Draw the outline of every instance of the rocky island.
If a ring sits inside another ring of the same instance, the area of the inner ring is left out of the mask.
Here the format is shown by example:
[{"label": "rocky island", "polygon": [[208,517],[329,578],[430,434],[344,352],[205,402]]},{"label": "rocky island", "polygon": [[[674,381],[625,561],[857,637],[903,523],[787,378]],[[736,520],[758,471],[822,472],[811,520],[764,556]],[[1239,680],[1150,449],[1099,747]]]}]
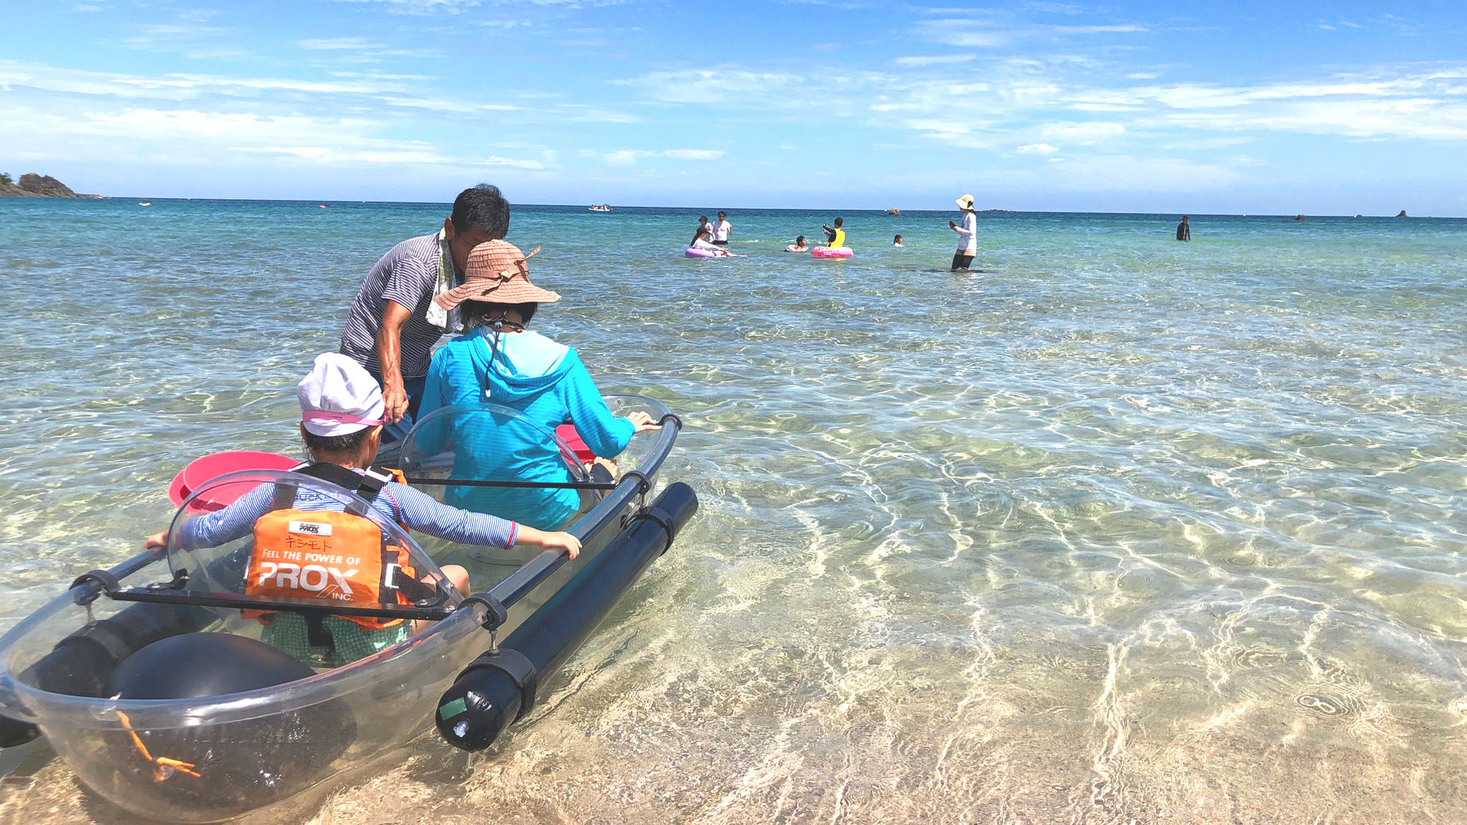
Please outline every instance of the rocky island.
[{"label": "rocky island", "polygon": [[18,183],[13,181],[9,173],[0,173],[0,197],[45,197],[90,198],[97,199],[103,196],[90,194],[78,194],[54,177],[27,173],[22,175]]}]

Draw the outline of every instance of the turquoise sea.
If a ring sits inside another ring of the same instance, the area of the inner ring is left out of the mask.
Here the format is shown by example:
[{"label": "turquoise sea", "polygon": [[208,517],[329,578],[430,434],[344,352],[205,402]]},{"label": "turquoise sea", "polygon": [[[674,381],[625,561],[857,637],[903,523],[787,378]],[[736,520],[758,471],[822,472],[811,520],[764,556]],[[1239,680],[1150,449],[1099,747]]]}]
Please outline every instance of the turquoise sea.
[{"label": "turquoise sea", "polygon": [[[604,391],[657,396],[688,425],[664,474],[699,490],[701,514],[560,675],[532,716],[485,755],[468,758],[426,735],[410,743],[379,777],[343,788],[298,814],[311,822],[960,823],[1467,822],[1467,220],[1192,216],[1192,242],[1173,241],[1177,215],[980,213],[979,273],[949,274],[954,212],[904,213],[728,210],[739,260],[684,259],[699,210],[516,206],[508,240],[543,252],[531,262],[535,281],[566,296],[536,316],[535,327],[577,347]],[[371,264],[398,240],[436,230],[448,207],[429,204],[0,199],[0,360],[0,631],[84,572],[128,557],[171,517],[166,484],[190,458],[225,448],[293,451],[294,385],[317,352],[334,349],[348,303]],[[81,792],[64,765],[32,753],[0,778],[0,822],[126,821]],[[821,262],[782,248],[843,214],[855,258]]]}]

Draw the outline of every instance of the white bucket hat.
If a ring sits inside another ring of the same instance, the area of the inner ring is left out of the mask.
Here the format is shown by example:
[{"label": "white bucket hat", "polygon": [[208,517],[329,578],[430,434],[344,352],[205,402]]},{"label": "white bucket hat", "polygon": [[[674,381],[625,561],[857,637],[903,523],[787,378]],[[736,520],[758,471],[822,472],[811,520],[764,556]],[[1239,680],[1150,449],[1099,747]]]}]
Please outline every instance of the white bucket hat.
[{"label": "white bucket hat", "polygon": [[383,423],[385,408],[380,387],[375,379],[356,361],[339,353],[324,353],[316,357],[311,372],[298,383],[297,392],[302,411],[302,423],[307,431],[317,436],[332,437],[350,434]]}]

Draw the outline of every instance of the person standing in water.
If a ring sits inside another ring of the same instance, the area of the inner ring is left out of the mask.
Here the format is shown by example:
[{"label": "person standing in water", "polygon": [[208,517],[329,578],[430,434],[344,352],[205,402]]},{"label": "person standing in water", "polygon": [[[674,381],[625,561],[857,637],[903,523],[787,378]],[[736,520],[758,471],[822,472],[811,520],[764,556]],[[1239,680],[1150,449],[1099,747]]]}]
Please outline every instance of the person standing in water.
[{"label": "person standing in water", "polygon": [[729,237],[732,227],[730,222],[726,220],[726,213],[720,210],[717,214],[717,222],[711,224],[712,234],[712,243],[719,246],[727,246]]},{"label": "person standing in water", "polygon": [[895,247],[903,247],[904,245],[903,236],[899,234],[894,236],[893,245]]},{"label": "person standing in water", "polygon": [[834,226],[824,225],[822,227],[827,236],[827,246],[833,248],[843,247],[845,243],[845,233],[842,228],[843,218],[837,217],[834,221]]},{"label": "person standing in water", "polygon": [[1176,240],[1181,241],[1190,241],[1190,233],[1189,216],[1183,215],[1177,227],[1176,232]]},{"label": "person standing in water", "polygon": [[958,247],[951,263],[951,271],[967,270],[976,254],[976,213],[974,209],[974,197],[970,194],[966,194],[954,201],[963,212],[962,225],[950,220],[949,227],[959,235]]},{"label": "person standing in water", "polygon": [[456,315],[435,310],[433,296],[458,286],[469,251],[482,242],[505,237],[510,221],[510,206],[497,187],[483,183],[458,194],[449,216],[438,231],[401,242],[383,255],[366,277],[351,306],[340,339],[339,352],[360,364],[381,386],[385,407],[382,443],[389,443],[407,436],[418,410],[433,348],[445,332],[456,332],[462,323]]}]

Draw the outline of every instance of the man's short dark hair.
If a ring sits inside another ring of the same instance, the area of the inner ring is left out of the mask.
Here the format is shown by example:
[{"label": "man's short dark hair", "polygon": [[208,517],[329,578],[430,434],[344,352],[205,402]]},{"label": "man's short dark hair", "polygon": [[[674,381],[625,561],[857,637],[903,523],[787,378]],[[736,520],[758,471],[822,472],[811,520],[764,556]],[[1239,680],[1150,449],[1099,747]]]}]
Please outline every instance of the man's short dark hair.
[{"label": "man's short dark hair", "polygon": [[510,207],[497,187],[489,184],[480,184],[461,192],[454,202],[451,219],[455,232],[463,232],[475,227],[487,233],[490,239],[503,239],[509,230]]}]

